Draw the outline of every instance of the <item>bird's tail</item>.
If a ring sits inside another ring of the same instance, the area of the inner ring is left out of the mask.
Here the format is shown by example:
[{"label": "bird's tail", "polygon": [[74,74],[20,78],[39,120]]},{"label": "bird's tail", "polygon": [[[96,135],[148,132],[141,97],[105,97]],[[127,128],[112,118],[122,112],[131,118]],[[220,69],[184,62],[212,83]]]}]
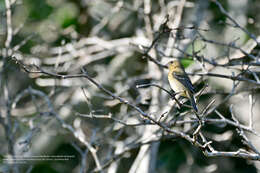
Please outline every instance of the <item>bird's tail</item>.
[{"label": "bird's tail", "polygon": [[190,100],[192,106],[195,111],[198,112],[197,106],[196,105],[194,97],[191,93],[188,92],[188,96]]}]

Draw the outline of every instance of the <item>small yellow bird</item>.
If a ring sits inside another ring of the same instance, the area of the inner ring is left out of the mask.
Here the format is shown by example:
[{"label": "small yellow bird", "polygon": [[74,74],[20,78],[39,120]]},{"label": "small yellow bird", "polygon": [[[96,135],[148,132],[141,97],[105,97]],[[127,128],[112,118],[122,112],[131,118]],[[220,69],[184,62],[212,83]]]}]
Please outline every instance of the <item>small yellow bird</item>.
[{"label": "small yellow bird", "polygon": [[171,61],[167,64],[168,66],[169,71],[168,74],[168,80],[171,87],[174,91],[175,93],[187,98],[190,100],[192,106],[196,112],[198,111],[194,98],[193,94],[195,93],[194,88],[189,78],[185,72],[183,68],[178,60],[173,60],[175,61]]}]

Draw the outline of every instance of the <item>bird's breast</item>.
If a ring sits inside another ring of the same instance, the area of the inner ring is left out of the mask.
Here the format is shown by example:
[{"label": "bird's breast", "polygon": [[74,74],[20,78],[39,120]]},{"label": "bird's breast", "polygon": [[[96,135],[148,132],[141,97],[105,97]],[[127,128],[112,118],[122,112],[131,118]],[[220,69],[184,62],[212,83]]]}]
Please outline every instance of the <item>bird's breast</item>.
[{"label": "bird's breast", "polygon": [[185,91],[185,87],[183,86],[181,82],[180,82],[171,75],[173,74],[169,74],[168,76],[168,80],[171,87],[174,91],[174,92],[178,93],[182,96],[186,96],[185,92],[183,91]]}]

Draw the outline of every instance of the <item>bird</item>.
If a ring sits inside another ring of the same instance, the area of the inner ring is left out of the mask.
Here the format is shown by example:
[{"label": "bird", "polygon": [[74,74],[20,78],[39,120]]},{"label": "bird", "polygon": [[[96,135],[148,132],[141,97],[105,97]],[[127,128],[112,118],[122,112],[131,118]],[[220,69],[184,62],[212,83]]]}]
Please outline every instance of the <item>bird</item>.
[{"label": "bird", "polygon": [[195,91],[193,86],[189,78],[185,72],[183,68],[178,60],[173,60],[175,61],[171,61],[167,64],[168,68],[168,80],[171,88],[175,93],[180,95],[189,99],[193,108],[197,113],[198,111],[198,107],[197,109],[196,103],[194,97]]}]

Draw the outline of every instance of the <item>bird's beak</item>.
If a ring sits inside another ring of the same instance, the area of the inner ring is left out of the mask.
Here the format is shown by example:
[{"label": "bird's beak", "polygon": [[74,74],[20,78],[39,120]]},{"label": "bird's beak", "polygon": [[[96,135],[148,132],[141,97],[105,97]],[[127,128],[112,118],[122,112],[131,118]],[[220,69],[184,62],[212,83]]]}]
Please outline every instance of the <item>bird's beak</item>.
[{"label": "bird's beak", "polygon": [[169,67],[171,65],[172,61],[169,61],[165,66]]}]

